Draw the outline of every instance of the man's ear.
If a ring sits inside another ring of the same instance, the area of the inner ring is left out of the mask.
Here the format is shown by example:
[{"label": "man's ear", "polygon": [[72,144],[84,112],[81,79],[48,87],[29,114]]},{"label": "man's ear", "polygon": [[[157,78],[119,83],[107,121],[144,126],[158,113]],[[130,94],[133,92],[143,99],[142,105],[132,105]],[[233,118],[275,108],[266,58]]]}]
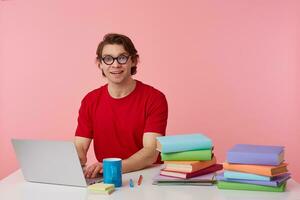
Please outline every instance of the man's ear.
[{"label": "man's ear", "polygon": [[137,65],[139,61],[139,57],[140,56],[136,55],[136,58],[131,58],[133,66],[137,66]]},{"label": "man's ear", "polygon": [[97,58],[95,62],[99,69],[103,69],[101,67],[101,63]]}]

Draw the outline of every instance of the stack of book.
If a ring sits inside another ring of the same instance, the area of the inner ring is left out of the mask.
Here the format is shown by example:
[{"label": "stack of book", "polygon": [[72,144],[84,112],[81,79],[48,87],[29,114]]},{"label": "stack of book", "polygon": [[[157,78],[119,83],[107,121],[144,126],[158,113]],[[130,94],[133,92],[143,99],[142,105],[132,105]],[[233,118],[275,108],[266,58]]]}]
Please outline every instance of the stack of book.
[{"label": "stack of book", "polygon": [[[222,169],[222,165],[218,164],[216,158],[213,153],[213,147],[211,139],[206,136],[202,134],[186,134],[182,135],[178,135],[159,137],[157,139],[157,150],[161,152],[161,157],[164,162],[165,166],[160,172],[160,175],[153,180],[157,183],[164,182],[178,182],[178,184],[186,184],[190,181],[183,181],[179,179],[191,179],[190,184],[195,184],[195,182],[201,182],[212,183],[214,180],[214,176],[206,176],[202,181],[199,176],[212,173]],[[175,179],[170,178],[166,178],[166,176],[170,177],[174,177]],[[197,178],[192,180],[193,177],[199,177]]]},{"label": "stack of book", "polygon": [[284,147],[280,146],[252,145],[248,144],[237,144],[227,152],[227,162],[223,163],[224,173],[218,175],[217,177],[218,185],[217,183],[219,189],[251,190],[256,191],[260,191],[281,192],[285,191],[286,183],[290,176],[287,169],[287,163],[284,162]]}]

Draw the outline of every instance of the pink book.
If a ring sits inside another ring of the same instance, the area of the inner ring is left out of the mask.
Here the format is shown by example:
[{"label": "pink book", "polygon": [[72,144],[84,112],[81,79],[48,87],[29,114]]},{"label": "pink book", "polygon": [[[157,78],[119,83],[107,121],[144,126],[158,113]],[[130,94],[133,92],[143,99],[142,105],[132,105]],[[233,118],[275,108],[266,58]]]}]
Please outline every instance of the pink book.
[{"label": "pink book", "polygon": [[175,171],[161,170],[160,175],[174,177],[185,179],[186,179],[203,175],[215,172],[223,169],[223,166],[220,164],[216,164],[204,169],[203,169],[190,173],[179,172]]}]

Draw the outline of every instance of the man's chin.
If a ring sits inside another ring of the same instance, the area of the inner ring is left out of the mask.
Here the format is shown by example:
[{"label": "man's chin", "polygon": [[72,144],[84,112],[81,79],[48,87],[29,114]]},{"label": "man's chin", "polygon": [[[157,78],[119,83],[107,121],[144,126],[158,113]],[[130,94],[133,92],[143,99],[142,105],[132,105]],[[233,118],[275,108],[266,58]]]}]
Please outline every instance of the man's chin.
[{"label": "man's chin", "polygon": [[109,79],[109,82],[116,85],[120,85],[125,83],[124,79],[125,80],[124,78],[118,78],[120,79],[113,78],[115,79]]},{"label": "man's chin", "polygon": [[126,84],[130,78],[131,77],[126,77],[122,76],[124,77],[109,77],[108,81],[113,84],[119,85],[124,84]]}]

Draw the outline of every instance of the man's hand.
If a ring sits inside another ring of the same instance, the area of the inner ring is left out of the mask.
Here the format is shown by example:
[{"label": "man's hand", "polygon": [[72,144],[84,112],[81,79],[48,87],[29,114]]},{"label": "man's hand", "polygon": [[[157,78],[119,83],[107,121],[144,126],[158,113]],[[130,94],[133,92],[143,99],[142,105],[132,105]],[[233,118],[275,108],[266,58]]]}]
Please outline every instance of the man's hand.
[{"label": "man's hand", "polygon": [[102,173],[103,169],[102,171],[102,163],[98,162],[95,163],[89,166],[84,170],[84,174],[86,178],[94,178],[101,173]]}]

